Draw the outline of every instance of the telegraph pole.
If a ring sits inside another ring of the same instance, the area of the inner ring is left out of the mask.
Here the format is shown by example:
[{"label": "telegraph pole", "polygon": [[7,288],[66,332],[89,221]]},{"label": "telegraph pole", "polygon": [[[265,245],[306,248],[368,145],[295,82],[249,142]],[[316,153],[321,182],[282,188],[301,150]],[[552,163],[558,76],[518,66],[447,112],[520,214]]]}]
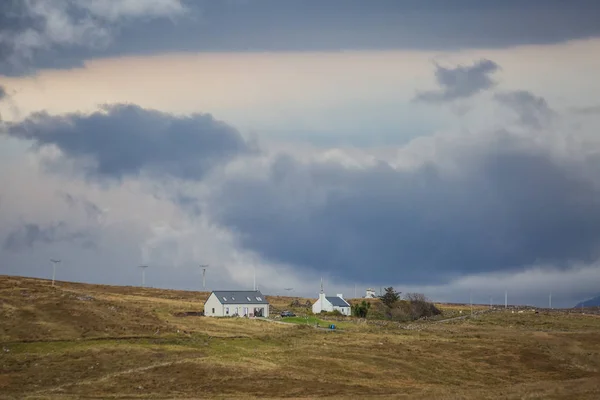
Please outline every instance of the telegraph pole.
[{"label": "telegraph pole", "polygon": [[147,265],[143,265],[138,267],[141,268],[142,272],[142,287],[145,287],[145,271],[148,267]]},{"label": "telegraph pole", "polygon": [[52,286],[55,286],[55,280],[56,264],[60,263],[61,261],[62,260],[58,260],[52,259],[50,260],[53,265],[52,283]]},{"label": "telegraph pole", "polygon": [[206,287],[205,283],[206,269],[210,266],[208,265],[200,265],[200,267],[202,270],[203,289],[205,292]]},{"label": "telegraph pole", "polygon": [[472,294],[472,293],[470,293],[470,304],[471,318],[473,314]]}]

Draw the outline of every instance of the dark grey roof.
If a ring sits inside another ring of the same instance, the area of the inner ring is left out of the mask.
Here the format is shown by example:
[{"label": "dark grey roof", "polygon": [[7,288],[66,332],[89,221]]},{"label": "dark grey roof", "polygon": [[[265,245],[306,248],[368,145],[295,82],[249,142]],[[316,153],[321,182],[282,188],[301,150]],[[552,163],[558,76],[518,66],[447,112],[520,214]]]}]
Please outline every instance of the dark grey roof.
[{"label": "dark grey roof", "polygon": [[340,307],[350,307],[350,305],[343,299],[337,296],[326,296],[326,298],[333,306]]},{"label": "dark grey roof", "polygon": [[260,291],[213,291],[212,294],[215,294],[217,298],[221,304],[268,304],[267,300]]}]

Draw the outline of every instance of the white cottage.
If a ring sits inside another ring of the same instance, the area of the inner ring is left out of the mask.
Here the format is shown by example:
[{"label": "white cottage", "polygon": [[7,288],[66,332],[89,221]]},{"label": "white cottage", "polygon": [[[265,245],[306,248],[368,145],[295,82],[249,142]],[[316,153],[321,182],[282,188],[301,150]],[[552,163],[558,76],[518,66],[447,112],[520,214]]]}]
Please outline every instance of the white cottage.
[{"label": "white cottage", "polygon": [[204,312],[205,316],[222,317],[232,316],[265,317],[269,317],[269,304],[261,292],[257,291],[213,291],[204,304]]},{"label": "white cottage", "polygon": [[319,298],[312,306],[312,310],[315,315],[321,312],[321,311],[332,312],[336,310],[340,312],[342,315],[351,316],[351,305],[343,299],[342,294],[337,294],[337,296],[326,296],[322,290],[319,297]]}]

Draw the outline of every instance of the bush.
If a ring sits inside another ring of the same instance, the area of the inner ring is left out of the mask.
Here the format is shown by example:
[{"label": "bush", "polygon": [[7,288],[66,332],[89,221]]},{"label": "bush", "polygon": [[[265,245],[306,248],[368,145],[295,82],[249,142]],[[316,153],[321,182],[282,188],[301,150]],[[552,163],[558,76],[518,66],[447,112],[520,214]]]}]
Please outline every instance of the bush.
[{"label": "bush", "polygon": [[[404,296],[404,300],[394,300],[391,306],[386,305],[382,300],[368,305],[368,310],[366,314],[366,318],[371,319],[384,319],[403,322],[417,320],[423,318],[429,318],[441,314],[441,311],[422,294],[418,293],[409,293]],[[364,300],[362,304],[353,305],[352,310],[354,316],[360,316],[356,314],[362,312],[361,307],[364,302],[367,304]],[[388,287],[387,293],[397,293]],[[394,296],[390,295],[390,299]]]},{"label": "bush", "polygon": [[405,296],[410,305],[410,314],[413,320],[424,318],[429,318],[441,314],[441,311],[422,294],[418,293],[410,293]]},{"label": "bush", "polygon": [[371,306],[371,304],[366,302],[364,299],[360,304],[356,304],[352,306],[352,315],[356,317],[362,318],[366,318],[368,314],[368,312]]}]

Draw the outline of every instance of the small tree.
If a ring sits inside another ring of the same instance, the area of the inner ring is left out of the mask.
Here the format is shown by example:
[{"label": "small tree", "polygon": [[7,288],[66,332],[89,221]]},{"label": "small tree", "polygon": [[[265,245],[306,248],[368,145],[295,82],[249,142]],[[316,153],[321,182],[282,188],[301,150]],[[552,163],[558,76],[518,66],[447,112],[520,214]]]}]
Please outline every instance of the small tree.
[{"label": "small tree", "polygon": [[393,307],[393,306],[400,298],[400,292],[396,292],[393,287],[387,287],[389,288],[385,288],[385,294],[379,297],[383,304],[384,304],[388,307]]},{"label": "small tree", "polygon": [[362,318],[366,318],[369,310],[371,306],[371,304],[366,302],[364,299],[360,304],[356,304],[352,306],[352,314],[357,317]]}]

